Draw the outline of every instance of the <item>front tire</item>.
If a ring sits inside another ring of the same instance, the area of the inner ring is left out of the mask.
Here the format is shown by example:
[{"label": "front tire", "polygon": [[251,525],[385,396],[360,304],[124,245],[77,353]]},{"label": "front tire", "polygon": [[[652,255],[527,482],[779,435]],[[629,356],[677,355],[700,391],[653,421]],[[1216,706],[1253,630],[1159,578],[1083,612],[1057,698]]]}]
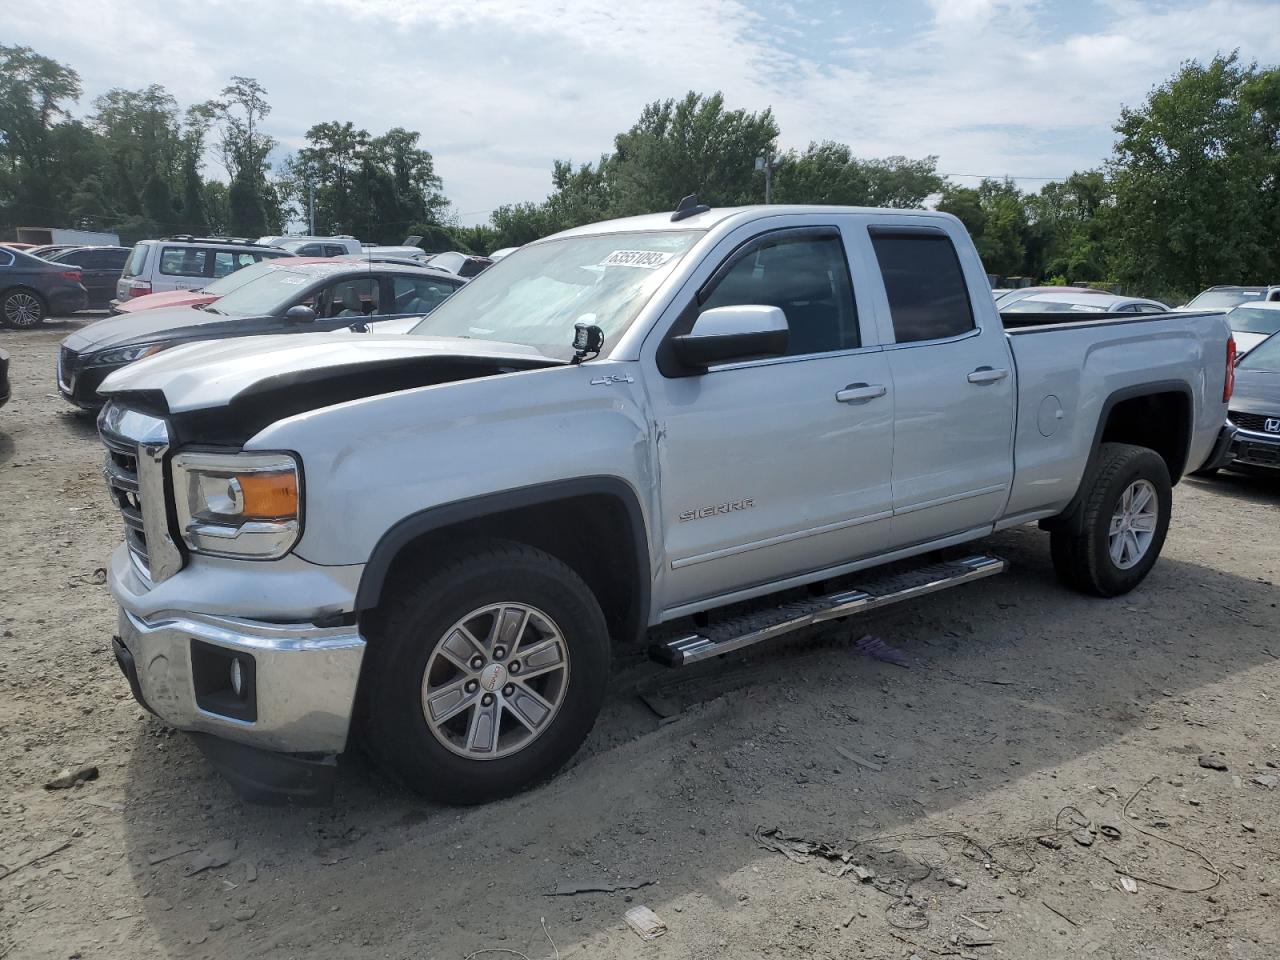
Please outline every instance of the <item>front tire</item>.
[{"label": "front tire", "polygon": [[474,804],[514,794],[549,777],[575,753],[591,729],[602,706],[610,664],[610,647],[605,619],[593,594],[575,571],[543,551],[505,540],[468,544],[421,583],[401,583],[371,639],[365,738],[371,753],[417,792],[445,803]]},{"label": "front tire", "polygon": [[48,311],[42,298],[36,292],[23,288],[8,291],[0,297],[0,319],[5,325],[18,329],[28,329],[36,327],[42,323]]},{"label": "front tire", "polygon": [[1065,584],[1082,592],[1104,597],[1123,595],[1138,586],[1154,566],[1166,537],[1172,509],[1171,481],[1163,458],[1149,448],[1119,443],[1102,443],[1097,467],[1089,479],[1079,507],[1051,531],[1051,552],[1056,573]]}]

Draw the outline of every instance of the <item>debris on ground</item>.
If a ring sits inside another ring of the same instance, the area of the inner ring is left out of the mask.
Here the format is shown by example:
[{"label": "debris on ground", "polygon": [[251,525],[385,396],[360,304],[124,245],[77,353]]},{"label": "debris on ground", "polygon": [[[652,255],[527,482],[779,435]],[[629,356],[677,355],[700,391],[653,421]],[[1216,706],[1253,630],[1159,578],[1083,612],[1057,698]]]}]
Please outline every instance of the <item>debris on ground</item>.
[{"label": "debris on ground", "polygon": [[1072,836],[1076,843],[1082,846],[1087,847],[1092,846],[1094,839],[1093,833],[1088,829],[1083,828],[1074,832]]},{"label": "debris on ground", "polygon": [[71,788],[92,780],[96,780],[99,776],[99,770],[96,765],[86,764],[76,767],[66,768],[44,785],[46,790],[55,790]]},{"label": "debris on ground", "polygon": [[1260,775],[1252,778],[1251,782],[1267,789],[1273,789],[1280,785],[1280,777],[1272,775]]},{"label": "debris on ground", "polygon": [[606,883],[559,883],[552,893],[543,894],[547,896],[571,896],[587,893],[608,893],[635,890],[658,883],[655,878],[647,878],[632,882]]},{"label": "debris on ground", "polygon": [[1227,771],[1228,767],[1225,761],[1210,754],[1198,756],[1198,765],[1203,768],[1218,771]]},{"label": "debris on ground", "polygon": [[1129,893],[1136,894],[1138,891],[1138,884],[1133,878],[1122,875],[1119,879],[1120,884],[1124,891]]},{"label": "debris on ground", "polygon": [[877,773],[882,770],[882,766],[874,761],[868,760],[855,754],[843,747],[837,744],[835,749],[841,756],[859,766]]},{"label": "debris on ground", "polygon": [[909,668],[909,661],[906,654],[888,645],[883,638],[874,635],[868,634],[855,641],[853,647],[855,651],[865,656],[905,668]]},{"label": "debris on ground", "polygon": [[189,843],[180,843],[148,856],[148,863],[154,866],[192,851]]},{"label": "debris on ground", "polygon": [[646,906],[638,905],[628,910],[624,915],[624,920],[643,941],[651,941],[665,934],[668,930],[667,926],[656,913]]},{"label": "debris on ground", "polygon": [[186,871],[186,876],[192,876],[209,869],[225,866],[232,860],[237,844],[236,839],[223,839],[210,845],[193,857]]}]

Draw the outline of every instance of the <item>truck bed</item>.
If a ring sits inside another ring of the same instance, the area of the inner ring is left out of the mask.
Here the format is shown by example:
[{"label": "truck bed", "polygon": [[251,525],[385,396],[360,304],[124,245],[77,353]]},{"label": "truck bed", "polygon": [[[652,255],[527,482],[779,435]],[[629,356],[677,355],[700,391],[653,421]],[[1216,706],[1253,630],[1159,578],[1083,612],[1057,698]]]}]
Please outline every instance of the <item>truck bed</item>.
[{"label": "truck bed", "polygon": [[1172,436],[1175,427],[1170,419],[1171,475],[1197,468],[1209,454],[1225,416],[1222,397],[1228,330],[1221,313],[1117,314],[1081,314],[1064,321],[1065,314],[1011,314],[1004,320],[1017,375],[1017,410],[1015,427],[1013,487],[1001,527],[1057,514],[1068,505],[1082,481],[1100,424],[1106,423],[1109,409],[1132,395],[1157,393],[1185,406],[1192,419],[1188,436]]}]

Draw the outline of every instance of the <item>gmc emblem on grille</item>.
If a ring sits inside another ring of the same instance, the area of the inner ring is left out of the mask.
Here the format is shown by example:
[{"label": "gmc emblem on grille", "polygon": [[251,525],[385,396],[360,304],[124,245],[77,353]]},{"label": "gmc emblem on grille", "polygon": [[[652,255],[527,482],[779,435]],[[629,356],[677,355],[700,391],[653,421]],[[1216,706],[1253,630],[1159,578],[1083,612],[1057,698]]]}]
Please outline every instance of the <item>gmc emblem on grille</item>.
[{"label": "gmc emblem on grille", "polygon": [[1280,418],[1267,418],[1264,423],[1264,431],[1271,433],[1280,433]]}]

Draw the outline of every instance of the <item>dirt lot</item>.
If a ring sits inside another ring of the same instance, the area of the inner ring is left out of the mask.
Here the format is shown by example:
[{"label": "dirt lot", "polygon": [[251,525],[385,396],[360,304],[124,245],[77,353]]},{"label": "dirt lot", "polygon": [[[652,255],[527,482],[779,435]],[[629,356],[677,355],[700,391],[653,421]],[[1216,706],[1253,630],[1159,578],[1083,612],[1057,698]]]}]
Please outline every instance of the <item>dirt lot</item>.
[{"label": "dirt lot", "polygon": [[[1110,603],[1072,595],[1054,582],[1043,534],[1028,528],[993,537],[988,547],[1013,561],[1011,573],[828,631],[820,641],[759,652],[674,674],[635,659],[617,663],[612,703],[574,765],[547,786],[509,801],[467,811],[430,806],[389,785],[357,758],[344,765],[334,805],[314,811],[245,806],[184,739],[136,707],[107,650],[115,612],[99,572],[120,534],[101,482],[93,424],[54,395],[56,345],[74,322],[31,333],[0,331],[0,344],[13,354],[14,401],[0,412],[0,688],[0,958],[386,958],[543,957],[1194,958],[1277,958],[1280,944],[1280,482],[1230,476],[1181,484],[1166,554],[1144,587]],[[846,640],[871,631],[908,657],[907,669],[859,655]],[[656,910],[669,932],[645,943],[622,920],[639,903]],[[62,767],[96,763],[101,777],[74,789],[43,788]],[[558,886],[648,883],[639,889],[551,897]],[[639,700],[636,689],[657,690],[675,716],[663,722]],[[194,873],[196,856],[221,845],[230,862]],[[770,829],[828,847],[754,837]]]}]

